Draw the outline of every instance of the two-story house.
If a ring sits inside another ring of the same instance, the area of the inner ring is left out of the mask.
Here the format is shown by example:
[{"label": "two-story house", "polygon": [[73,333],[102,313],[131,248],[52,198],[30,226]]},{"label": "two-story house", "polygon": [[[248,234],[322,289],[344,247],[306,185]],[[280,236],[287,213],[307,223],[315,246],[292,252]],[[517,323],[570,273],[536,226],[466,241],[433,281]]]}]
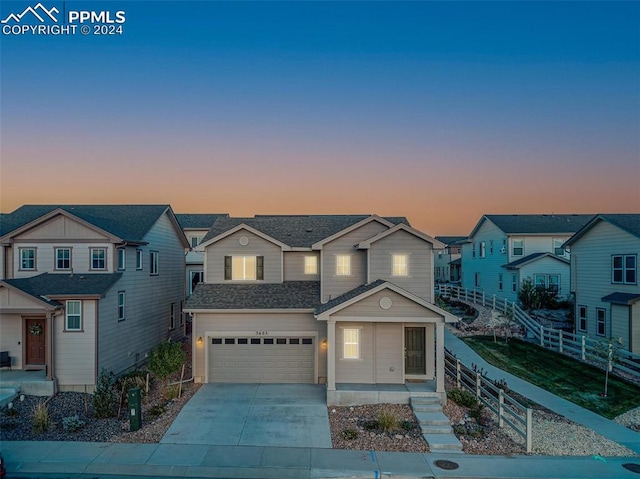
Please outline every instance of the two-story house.
[{"label": "two-story house", "polygon": [[437,283],[447,283],[460,281],[460,272],[461,266],[460,262],[462,245],[467,238],[466,236],[437,236],[434,238],[444,244],[444,248],[434,250],[434,278]]},{"label": "two-story house", "polygon": [[549,214],[527,215],[483,215],[474,228],[462,248],[462,285],[465,289],[482,291],[489,297],[493,295],[513,301],[517,301],[521,283],[528,278],[537,286],[556,288],[559,297],[566,297],[570,292],[570,282],[569,253],[565,250],[564,243],[594,215],[563,215]]},{"label": "two-story house", "polygon": [[185,285],[186,289],[185,293],[187,298],[192,294],[196,285],[204,281],[204,253],[194,250],[202,241],[218,217],[223,216],[228,217],[228,214],[202,214],[190,213],[186,214],[176,213],[176,217],[189,243],[190,247],[185,257],[186,271]]},{"label": "two-story house", "polygon": [[13,369],[45,369],[47,378],[61,390],[91,390],[102,367],[117,374],[135,366],[144,360],[154,345],[168,338],[178,339],[184,336],[181,309],[184,298],[184,254],[189,245],[169,205],[27,205],[1,217],[0,244],[2,263],[0,283],[0,348],[10,353]]},{"label": "two-story house", "polygon": [[638,281],[638,257],[640,253],[640,214],[598,214],[564,244],[571,249],[572,290],[575,295],[575,324],[576,334],[586,334],[594,338],[622,338],[623,348],[640,355],[640,285]]},{"label": "two-story house", "polygon": [[[194,377],[197,382],[326,383],[328,404],[384,401],[385,394],[374,386],[380,384],[404,384],[408,379],[432,381],[434,392],[444,398],[444,324],[458,319],[433,304],[433,247],[443,247],[441,243],[410,226],[405,218],[384,218],[377,216],[256,216],[252,218],[219,217],[198,248],[205,253],[204,273],[205,282],[197,286],[185,309],[193,315]],[[354,384],[360,388],[346,390],[340,386]]]}]

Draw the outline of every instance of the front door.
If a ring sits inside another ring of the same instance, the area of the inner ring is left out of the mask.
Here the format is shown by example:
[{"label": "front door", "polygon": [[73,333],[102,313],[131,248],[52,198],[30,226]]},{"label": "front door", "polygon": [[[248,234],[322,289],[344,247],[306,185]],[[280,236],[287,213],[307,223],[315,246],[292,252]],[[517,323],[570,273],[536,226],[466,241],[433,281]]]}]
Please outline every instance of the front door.
[{"label": "front door", "polygon": [[26,326],[26,365],[45,365],[46,359],[45,351],[46,337],[46,318],[29,318],[25,320]]},{"label": "front door", "polygon": [[405,330],[405,374],[410,375],[422,375],[426,374],[425,365],[425,327],[407,327]]}]

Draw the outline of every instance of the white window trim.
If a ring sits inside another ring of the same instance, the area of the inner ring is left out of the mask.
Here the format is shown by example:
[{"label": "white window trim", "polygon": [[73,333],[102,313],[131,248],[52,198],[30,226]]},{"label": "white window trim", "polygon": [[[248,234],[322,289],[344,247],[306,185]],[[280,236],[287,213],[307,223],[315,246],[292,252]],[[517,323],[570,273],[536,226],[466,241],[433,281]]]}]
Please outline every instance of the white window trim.
[{"label": "white window trim", "polygon": [[[588,313],[587,306],[582,305],[578,305],[577,330],[581,332],[586,332],[587,330],[587,317]],[[584,319],[584,328],[581,327],[581,320]],[[581,316],[581,311],[584,310],[584,316],[585,317]]]},{"label": "white window trim", "polygon": [[[78,332],[82,331],[83,324],[82,311],[82,300],[67,300],[65,310],[65,331]],[[79,328],[69,328],[69,319],[70,315],[74,317],[79,316]],[[77,303],[79,306],[79,313],[71,315],[69,313],[69,303]]]},{"label": "white window trim", "polygon": [[[124,321],[126,316],[125,312],[126,302],[126,292],[124,291],[119,291],[118,294],[118,321]],[[122,314],[121,311],[121,307],[122,309]],[[122,303],[121,301],[122,298]]]},{"label": "white window trim", "polygon": [[[54,266],[54,270],[59,271],[70,271],[72,268],[72,249],[71,247],[67,247],[61,246],[63,247],[55,247],[54,258],[55,263]],[[59,267],[59,262],[58,253],[59,251],[63,251],[68,249],[69,253],[69,267],[67,268],[63,268]]]},{"label": "white window trim", "polygon": [[[336,276],[351,276],[351,255],[349,254],[337,254],[336,257],[336,266],[335,273],[336,271]],[[343,267],[346,266],[346,272],[340,272],[340,259],[342,258],[346,258],[347,260],[346,265],[343,265]]]},{"label": "white window trim", "polygon": [[189,294],[193,294],[193,291],[195,288],[193,284],[194,276],[200,273],[202,281],[196,284],[199,284],[203,282],[204,282],[204,271],[202,270],[192,270],[191,272],[190,270],[189,283]]},{"label": "white window trim", "polygon": [[150,275],[155,276],[159,275],[159,252],[157,251],[150,251]]},{"label": "white window trim", "polygon": [[[90,248],[90,270],[97,271],[103,271],[107,270],[107,248],[103,247],[98,247],[94,248]],[[104,265],[102,268],[97,267],[99,268],[94,267],[94,251],[103,251],[104,255],[103,259]]]},{"label": "white window trim", "polygon": [[318,275],[318,257],[314,255],[304,255],[304,275]]},{"label": "white window trim", "polygon": [[136,270],[142,270],[143,268],[143,250],[141,249],[136,249]]},{"label": "white window trim", "polygon": [[[361,359],[360,354],[360,328],[343,328],[343,350],[342,359],[349,360],[357,360]],[[346,350],[348,345],[350,346],[355,345],[356,347],[356,352],[355,356],[347,356]],[[347,343],[346,336],[347,331],[351,332],[355,332],[356,337],[355,342],[352,341]]]},{"label": "white window trim", "polygon": [[[23,247],[19,249],[19,271],[37,271],[37,248],[33,247]],[[33,251],[33,267],[29,268],[30,267],[23,267],[23,252],[27,251]]]},{"label": "white window trim", "polygon": [[[392,253],[392,267],[391,276],[396,277],[409,277],[409,254],[405,253]],[[404,264],[399,264],[400,267],[404,267],[404,272],[396,273],[396,258],[403,258]]]},{"label": "white window trim", "polygon": [[126,268],[126,250],[123,246],[122,248],[117,248],[117,252],[118,270],[123,272]]},{"label": "white window trim", "polygon": [[[525,243],[524,238],[515,238],[513,239],[512,240],[512,256],[524,256],[525,250]],[[520,249],[523,251],[522,252],[518,254],[514,252],[516,248]],[[516,246],[516,242],[521,243],[521,246]]]},{"label": "white window trim", "polygon": [[177,303],[173,302],[170,305],[170,322],[169,329],[174,331],[175,327],[175,320],[176,308],[176,304]]},{"label": "white window trim", "polygon": [[[611,284],[636,285],[638,282],[638,263],[636,254],[616,254],[611,256]],[[630,282],[626,281],[626,274],[629,269],[635,271],[635,282]],[[632,268],[628,268],[626,264],[627,257],[633,257],[635,260],[635,266]],[[614,281],[614,272],[618,269],[621,273],[621,281]],[[621,258],[621,268],[614,268],[614,262],[615,258]]]},{"label": "white window trim", "polygon": [[[602,308],[596,308],[596,328],[595,332],[597,336],[601,336],[602,337],[606,336],[607,322],[607,316],[606,309]],[[600,322],[599,313],[601,310],[604,314],[604,320]],[[600,323],[601,324],[603,324],[603,333],[598,332]]]}]

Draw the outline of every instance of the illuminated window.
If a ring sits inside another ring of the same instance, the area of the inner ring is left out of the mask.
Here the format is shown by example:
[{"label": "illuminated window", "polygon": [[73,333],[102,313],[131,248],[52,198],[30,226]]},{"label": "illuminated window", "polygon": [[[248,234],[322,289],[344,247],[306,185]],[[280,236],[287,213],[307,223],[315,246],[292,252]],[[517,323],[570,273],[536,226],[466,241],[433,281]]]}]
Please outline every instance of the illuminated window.
[{"label": "illuminated window", "polygon": [[392,276],[408,276],[408,255],[404,254],[393,254],[393,259]]},{"label": "illuminated window", "polygon": [[336,275],[341,276],[347,276],[351,275],[350,261],[351,257],[350,255],[336,255]]},{"label": "illuminated window", "polygon": [[318,260],[317,256],[305,256],[304,259],[304,273],[310,275],[314,275],[318,273]]},{"label": "illuminated window", "polygon": [[343,336],[343,359],[359,359],[359,329],[344,329]]},{"label": "illuminated window", "polygon": [[243,281],[256,280],[263,280],[264,276],[264,256],[227,256],[225,259],[225,280]]}]

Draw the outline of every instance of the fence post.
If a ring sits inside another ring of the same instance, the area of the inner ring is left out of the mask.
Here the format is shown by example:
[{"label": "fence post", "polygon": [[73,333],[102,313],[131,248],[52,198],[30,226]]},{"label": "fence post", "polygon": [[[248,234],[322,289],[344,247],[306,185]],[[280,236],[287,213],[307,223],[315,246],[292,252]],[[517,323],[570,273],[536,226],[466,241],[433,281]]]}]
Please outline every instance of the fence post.
[{"label": "fence post", "polygon": [[465,292],[465,301],[468,301],[468,291],[465,287],[464,294]]},{"label": "fence post", "polygon": [[494,294],[492,298],[492,308],[495,312],[496,308],[496,295]]},{"label": "fence post", "polygon": [[581,343],[581,357],[584,362],[586,358],[586,338],[583,334]]},{"label": "fence post", "polygon": [[543,347],[544,347],[544,326],[540,325],[540,346]]},{"label": "fence post", "polygon": [[504,421],[503,417],[504,411],[504,394],[503,389],[499,389],[499,403],[498,408],[499,426],[501,429],[504,425]]},{"label": "fence post", "polygon": [[461,364],[459,359],[456,359],[456,384],[459,389],[461,386]]},{"label": "fence post", "polygon": [[481,394],[480,390],[481,384],[481,377],[480,373],[476,373],[476,394],[477,398],[480,398]]},{"label": "fence post", "polygon": [[560,329],[559,332],[559,352],[562,353],[563,353],[563,330]]},{"label": "fence post", "polygon": [[485,293],[483,290],[482,295],[482,304],[484,308],[486,306],[485,297]]},{"label": "fence post", "polygon": [[527,407],[526,422],[526,452],[531,454],[532,450],[532,409]]}]

